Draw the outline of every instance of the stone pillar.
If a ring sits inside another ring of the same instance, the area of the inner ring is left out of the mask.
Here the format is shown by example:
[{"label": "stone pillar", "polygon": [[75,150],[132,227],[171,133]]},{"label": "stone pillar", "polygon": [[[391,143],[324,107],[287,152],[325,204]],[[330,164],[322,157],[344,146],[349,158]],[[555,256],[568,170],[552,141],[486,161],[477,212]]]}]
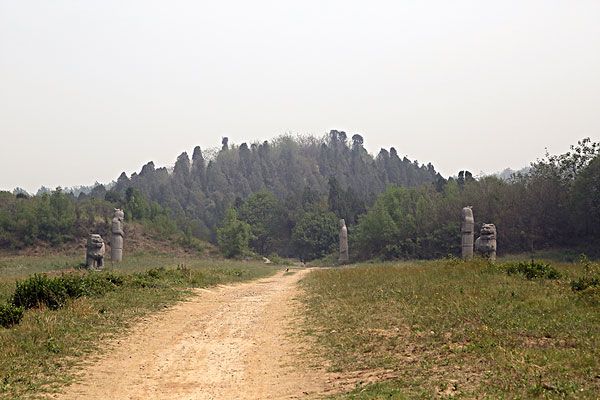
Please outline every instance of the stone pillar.
[{"label": "stone pillar", "polygon": [[123,228],[124,212],[119,209],[115,209],[114,216],[112,220],[111,233],[112,233],[111,242],[111,260],[114,262],[118,262],[122,261],[123,251],[123,241],[124,233]]},{"label": "stone pillar", "polygon": [[473,258],[474,234],[474,220],[472,208],[470,206],[462,208],[461,217],[461,240],[462,258],[466,260]]},{"label": "stone pillar", "polygon": [[496,261],[497,241],[497,235],[496,228],[494,224],[483,224],[480,233],[480,237],[476,240],[475,244],[475,248],[479,255],[492,261]]},{"label": "stone pillar", "polygon": [[339,263],[346,263],[349,261],[348,238],[348,234],[346,225],[344,219],[340,219],[339,247]]}]

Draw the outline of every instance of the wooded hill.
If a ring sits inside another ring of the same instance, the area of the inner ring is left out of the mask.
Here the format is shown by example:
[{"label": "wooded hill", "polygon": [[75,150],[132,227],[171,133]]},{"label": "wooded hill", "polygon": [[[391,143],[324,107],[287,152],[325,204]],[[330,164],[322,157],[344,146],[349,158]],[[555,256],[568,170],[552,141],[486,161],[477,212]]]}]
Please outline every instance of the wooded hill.
[{"label": "wooded hill", "polygon": [[190,229],[195,236],[209,239],[214,237],[215,228],[220,224],[229,205],[239,205],[253,193],[264,191],[272,192],[290,211],[298,207],[304,197],[327,197],[331,185],[335,187],[346,206],[345,216],[352,224],[388,185],[414,187],[443,180],[431,164],[425,166],[405,158],[400,158],[395,149],[384,150],[375,158],[368,153],[363,146],[363,137],[355,135],[349,140],[345,132],[331,131],[326,138],[282,136],[270,142],[234,145],[230,146],[226,137],[222,142],[222,148],[213,159],[207,161],[199,147],[194,148],[191,160],[185,151],[178,157],[171,174],[166,168],[156,168],[152,161],[144,165],[139,174],[133,174],[129,179],[123,172],[117,181],[113,191],[123,193],[130,187],[137,189],[151,200],[170,210],[180,226]]},{"label": "wooded hill", "polygon": [[186,152],[179,155],[172,171],[149,162],[129,178],[124,172],[109,190],[99,184],[88,194],[82,193],[76,198],[59,190],[31,197],[22,194],[0,193],[0,247],[22,248],[40,240],[56,243],[72,240],[91,231],[107,234],[107,222],[112,207],[124,207],[127,220],[140,220],[159,235],[175,235],[192,244],[197,238],[217,242],[217,233],[233,235],[219,242],[228,255],[238,255],[250,250],[266,255],[273,253],[310,259],[321,257],[333,250],[337,241],[337,219],[345,218],[349,226],[352,258],[429,258],[459,253],[459,217],[462,206],[472,205],[478,227],[485,222],[495,223],[498,229],[499,253],[527,251],[544,247],[589,245],[600,240],[600,146],[588,139],[581,141],[565,154],[547,157],[533,163],[528,173],[516,175],[508,181],[493,177],[475,178],[467,171],[461,171],[456,179],[444,179],[431,164],[425,165],[399,156],[396,149],[382,149],[375,158],[363,148],[363,136],[331,131],[325,138],[283,136],[269,142],[232,145],[224,137],[221,149],[206,157],[198,146],[190,158]]}]

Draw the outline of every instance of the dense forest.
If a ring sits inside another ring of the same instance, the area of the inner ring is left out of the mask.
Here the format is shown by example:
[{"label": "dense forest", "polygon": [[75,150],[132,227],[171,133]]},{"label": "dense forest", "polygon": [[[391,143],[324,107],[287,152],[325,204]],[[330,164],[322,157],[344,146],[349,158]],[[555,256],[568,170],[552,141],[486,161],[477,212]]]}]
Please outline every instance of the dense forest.
[{"label": "dense forest", "polygon": [[191,157],[182,152],[171,170],[148,163],[129,177],[123,172],[111,186],[96,185],[89,193],[74,194],[60,189],[31,196],[20,190],[0,193],[0,247],[18,249],[40,242],[59,244],[77,239],[92,231],[106,233],[113,206],[124,208],[127,220],[145,224],[159,234],[175,235],[188,244],[199,238],[217,243],[227,257],[252,252],[264,255],[276,254],[309,260],[326,256],[336,247],[339,218],[344,218],[348,225],[353,259],[380,258],[430,258],[459,253],[459,217],[462,206],[472,205],[477,225],[489,222],[497,224],[499,253],[528,251],[547,247],[592,245],[600,241],[600,145],[585,138],[564,155],[549,155],[533,163],[526,173],[515,174],[509,180],[491,176],[476,179],[467,171],[460,171],[457,177],[444,179],[431,164],[424,165],[399,156],[396,149],[383,149],[374,157],[363,148],[363,136],[357,134],[348,139],[346,132],[332,131],[324,138],[283,136],[269,142],[232,145],[223,137],[221,149],[205,154],[196,146]]}]

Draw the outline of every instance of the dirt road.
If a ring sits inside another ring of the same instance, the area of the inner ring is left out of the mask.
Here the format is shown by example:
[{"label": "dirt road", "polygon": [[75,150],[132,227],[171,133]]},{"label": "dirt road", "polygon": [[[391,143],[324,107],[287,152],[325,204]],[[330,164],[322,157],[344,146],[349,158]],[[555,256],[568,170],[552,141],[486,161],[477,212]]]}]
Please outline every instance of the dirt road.
[{"label": "dirt road", "polygon": [[325,390],[326,375],[309,366],[302,356],[306,346],[301,336],[294,333],[298,326],[297,282],[308,271],[302,270],[292,274],[279,273],[272,277],[242,284],[200,290],[187,301],[147,318],[132,329],[129,335],[113,342],[114,349],[84,369],[79,382],[67,388],[58,398],[67,399],[279,399],[309,398]]}]

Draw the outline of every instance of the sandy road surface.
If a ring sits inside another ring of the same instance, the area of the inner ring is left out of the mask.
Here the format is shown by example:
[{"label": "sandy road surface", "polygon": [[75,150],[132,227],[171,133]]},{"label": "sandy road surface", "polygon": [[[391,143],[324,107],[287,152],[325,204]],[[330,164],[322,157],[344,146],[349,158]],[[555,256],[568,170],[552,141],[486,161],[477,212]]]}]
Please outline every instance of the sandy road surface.
[{"label": "sandy road surface", "polygon": [[297,281],[308,271],[302,270],[294,274],[279,273],[273,277],[236,285],[197,290],[197,295],[163,312],[150,316],[133,328],[129,335],[113,342],[114,349],[92,364],[84,367],[80,381],[68,388],[57,398],[66,399],[289,399],[310,397],[323,391],[326,385],[326,375],[303,364],[299,355],[304,351],[301,337],[291,333],[298,322]]}]

